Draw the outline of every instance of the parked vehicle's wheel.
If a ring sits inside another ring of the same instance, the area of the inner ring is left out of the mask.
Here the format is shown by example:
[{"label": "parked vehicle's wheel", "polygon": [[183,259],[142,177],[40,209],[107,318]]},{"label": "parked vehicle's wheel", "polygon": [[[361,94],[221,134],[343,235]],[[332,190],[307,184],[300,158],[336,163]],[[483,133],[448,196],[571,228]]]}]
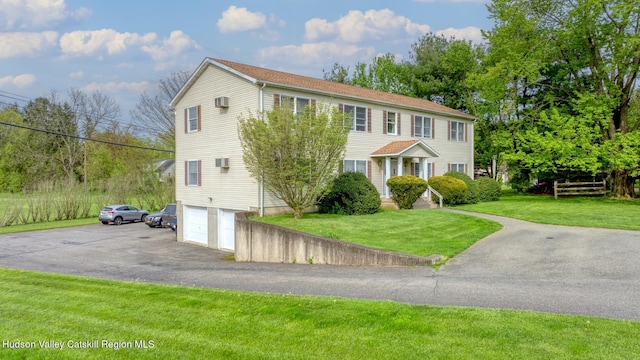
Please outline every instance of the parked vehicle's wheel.
[{"label": "parked vehicle's wheel", "polygon": [[102,221],[102,224],[107,225],[108,225],[108,221]]},{"label": "parked vehicle's wheel", "polygon": [[121,217],[116,217],[114,220],[114,224],[117,225],[121,225],[123,220]]},{"label": "parked vehicle's wheel", "polygon": [[143,214],[141,217],[140,221],[143,222],[144,222],[147,216],[146,214]]}]

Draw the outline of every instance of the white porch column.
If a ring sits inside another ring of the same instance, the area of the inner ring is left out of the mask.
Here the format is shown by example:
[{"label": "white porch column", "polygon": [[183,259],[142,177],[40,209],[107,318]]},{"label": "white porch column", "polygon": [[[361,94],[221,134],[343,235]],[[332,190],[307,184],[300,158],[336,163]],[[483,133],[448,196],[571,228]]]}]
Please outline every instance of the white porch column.
[{"label": "white porch column", "polygon": [[391,159],[389,156],[385,157],[385,175],[383,181],[384,196],[387,198],[391,197],[390,196],[389,189],[386,183],[390,176],[391,170]]},{"label": "white porch column", "polygon": [[429,177],[428,176],[429,163],[428,158],[421,158],[421,161],[420,168],[422,176],[421,177],[426,180],[428,180]]},{"label": "white porch column", "polygon": [[402,157],[398,157],[397,165],[398,169],[397,174],[398,176],[402,176],[403,174],[403,159]]}]

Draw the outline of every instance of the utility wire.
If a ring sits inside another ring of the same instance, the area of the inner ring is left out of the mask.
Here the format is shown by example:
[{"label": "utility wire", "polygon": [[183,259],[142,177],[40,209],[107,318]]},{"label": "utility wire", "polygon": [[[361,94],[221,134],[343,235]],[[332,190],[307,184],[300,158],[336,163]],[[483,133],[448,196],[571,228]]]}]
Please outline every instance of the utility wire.
[{"label": "utility wire", "polygon": [[103,140],[88,138],[80,136],[73,135],[47,130],[9,123],[4,122],[0,122],[0,125],[4,125],[19,128],[56,135],[66,137],[89,141],[97,142],[116,146],[120,146],[139,149],[157,151],[162,152],[166,152],[175,153],[175,151],[173,150],[160,149],[134,145],[119,143]]}]

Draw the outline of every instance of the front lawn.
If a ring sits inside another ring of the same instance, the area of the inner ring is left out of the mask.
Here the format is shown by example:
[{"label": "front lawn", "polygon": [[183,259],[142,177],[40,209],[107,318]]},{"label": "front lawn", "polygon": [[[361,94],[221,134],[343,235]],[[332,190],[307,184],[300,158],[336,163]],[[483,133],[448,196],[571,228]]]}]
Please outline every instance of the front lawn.
[{"label": "front lawn", "polygon": [[290,215],[267,216],[262,218],[253,218],[253,220],[289,228],[308,233],[358,244],[369,247],[408,254],[423,256],[438,254],[447,257],[451,257],[463,251],[477,241],[491,234],[500,229],[501,225],[495,222],[475,217],[434,210],[420,210],[400,211],[384,210],[375,214],[356,216],[319,214],[315,213],[305,214],[302,219],[296,220]]},{"label": "front lawn", "polygon": [[601,196],[587,197],[559,197],[556,201],[553,196],[518,193],[511,190],[506,190],[498,202],[487,202],[470,205],[462,205],[454,207],[457,209],[515,218],[540,223],[549,224],[605,228],[635,230],[640,230],[640,222],[637,217],[640,212],[640,200],[617,200]]},{"label": "front lawn", "polygon": [[[338,298],[266,294],[114,281],[4,269],[0,269],[0,338],[2,342],[0,357],[4,359],[178,359],[531,359],[632,359],[640,353],[639,322],[519,311],[407,305],[398,303]],[[62,344],[62,349],[43,347],[56,342]]]}]

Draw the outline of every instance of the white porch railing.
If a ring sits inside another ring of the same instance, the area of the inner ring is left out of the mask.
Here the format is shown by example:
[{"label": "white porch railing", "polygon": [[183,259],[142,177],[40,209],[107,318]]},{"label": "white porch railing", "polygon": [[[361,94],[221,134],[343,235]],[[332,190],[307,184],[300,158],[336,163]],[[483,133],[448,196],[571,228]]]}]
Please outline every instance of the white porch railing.
[{"label": "white porch railing", "polygon": [[432,201],[432,195],[436,195],[439,199],[439,207],[442,208],[443,206],[443,199],[442,195],[430,186],[428,186],[427,191],[427,197],[429,201]]}]

